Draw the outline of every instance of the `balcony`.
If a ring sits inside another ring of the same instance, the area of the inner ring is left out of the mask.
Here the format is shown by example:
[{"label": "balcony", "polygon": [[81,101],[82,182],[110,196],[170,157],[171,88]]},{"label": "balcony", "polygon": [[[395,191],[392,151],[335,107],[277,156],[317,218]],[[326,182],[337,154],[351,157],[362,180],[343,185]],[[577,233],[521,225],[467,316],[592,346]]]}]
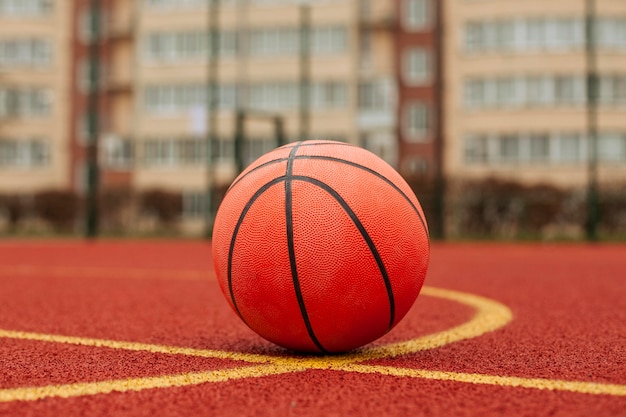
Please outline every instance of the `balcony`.
[{"label": "balcony", "polygon": [[397,122],[397,118],[395,109],[368,109],[366,110],[362,109],[358,111],[356,123],[360,130],[387,129],[395,128]]},{"label": "balcony", "polygon": [[359,14],[359,25],[361,29],[368,30],[391,30],[395,29],[397,25],[397,21],[392,1],[361,0]]},{"label": "balcony", "polygon": [[394,30],[397,26],[397,22],[395,16],[378,16],[376,17],[360,17],[359,22],[359,28],[366,30]]}]

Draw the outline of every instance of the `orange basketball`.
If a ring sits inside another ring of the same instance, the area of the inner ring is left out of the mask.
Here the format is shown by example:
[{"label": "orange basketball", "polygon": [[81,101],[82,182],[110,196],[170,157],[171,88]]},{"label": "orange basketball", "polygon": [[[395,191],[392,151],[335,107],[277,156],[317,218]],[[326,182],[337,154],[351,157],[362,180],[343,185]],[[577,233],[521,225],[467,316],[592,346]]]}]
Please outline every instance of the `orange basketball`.
[{"label": "orange basketball", "polygon": [[213,259],[220,287],[231,307],[248,326],[262,337],[276,344],[295,351],[328,353],[348,351],[373,341],[387,333],[404,317],[418,296],[426,274],[429,258],[429,240],[426,222],[420,204],[409,186],[391,166],[369,151],[342,142],[322,141],[305,141],[284,146],[269,152],[250,165],[231,185],[216,215],[213,236]]}]

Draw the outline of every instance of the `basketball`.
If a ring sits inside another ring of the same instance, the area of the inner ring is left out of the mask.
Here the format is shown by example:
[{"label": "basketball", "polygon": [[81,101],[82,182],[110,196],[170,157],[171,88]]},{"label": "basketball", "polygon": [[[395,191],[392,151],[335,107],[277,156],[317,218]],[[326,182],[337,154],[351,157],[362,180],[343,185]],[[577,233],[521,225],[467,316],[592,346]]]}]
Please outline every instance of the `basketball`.
[{"label": "basketball", "polygon": [[407,183],[390,165],[369,151],[343,142],[323,141],[304,141],[283,146],[266,153],[245,169],[230,186],[216,214],[213,233],[213,259],[219,285],[228,303],[245,324],[262,337],[280,346],[297,352],[336,353],[349,351],[378,339],[395,327],[413,305],[422,287],[428,267],[430,246],[426,220],[417,198]]}]

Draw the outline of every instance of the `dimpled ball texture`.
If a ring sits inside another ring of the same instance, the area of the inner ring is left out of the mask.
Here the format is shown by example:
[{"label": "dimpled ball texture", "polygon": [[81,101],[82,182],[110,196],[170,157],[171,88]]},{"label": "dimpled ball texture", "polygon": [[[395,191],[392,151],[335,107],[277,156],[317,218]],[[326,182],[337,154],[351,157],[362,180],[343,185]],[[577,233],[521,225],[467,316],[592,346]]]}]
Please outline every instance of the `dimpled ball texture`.
[{"label": "dimpled ball texture", "polygon": [[372,342],[390,331],[405,315],[414,303],[423,284],[429,262],[429,238],[425,218],[417,198],[402,177],[389,165],[371,152],[346,143],[329,141],[306,141],[285,145],[263,155],[238,176],[228,190],[216,214],[213,235],[213,261],[220,287],[228,303],[245,324],[263,338],[293,351],[323,353],[345,352]]}]

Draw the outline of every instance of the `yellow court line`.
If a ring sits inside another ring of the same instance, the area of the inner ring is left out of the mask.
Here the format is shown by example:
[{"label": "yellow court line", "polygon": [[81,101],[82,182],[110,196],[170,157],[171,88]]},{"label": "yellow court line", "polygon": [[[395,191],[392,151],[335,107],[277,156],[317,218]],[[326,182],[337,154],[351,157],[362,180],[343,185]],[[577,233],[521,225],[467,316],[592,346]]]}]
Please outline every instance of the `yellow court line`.
[{"label": "yellow court line", "polygon": [[384,366],[375,366],[356,364],[351,364],[332,369],[339,371],[386,375],[398,377],[406,377],[480,384],[510,387],[519,387],[543,390],[566,391],[584,394],[626,396],[626,385],[578,381],[556,380],[540,378],[529,378],[509,376],[501,376],[472,373],[465,373],[404,368]]},{"label": "yellow court line", "polygon": [[226,351],[199,349],[161,345],[133,342],[111,340],[79,337],[16,331],[0,329],[0,338],[5,338],[27,340],[95,347],[100,347],[123,350],[189,356],[240,361],[254,363],[266,363],[271,362],[271,357],[267,355],[261,355]]},{"label": "yellow court line", "polygon": [[0,402],[23,401],[32,401],[52,397],[66,398],[89,395],[104,394],[115,392],[141,391],[147,389],[181,387],[209,383],[214,383],[246,378],[255,378],[289,372],[302,371],[306,369],[293,366],[288,370],[280,366],[269,364],[236,368],[232,369],[197,372],[165,376],[134,378],[119,380],[33,387],[17,388],[0,390]]},{"label": "yellow court line", "polygon": [[5,330],[0,329],[0,337],[18,339],[158,353],[234,360],[263,365],[249,366],[232,369],[110,381],[92,382],[40,387],[30,387],[0,390],[0,401],[32,400],[50,397],[62,397],[88,395],[113,392],[138,391],[146,389],[176,387],[244,378],[266,376],[312,369],[323,369],[348,372],[372,373],[402,377],[410,377],[471,383],[569,391],[590,394],[624,395],[626,386],[586,382],[498,376],[412,369],[361,364],[368,360],[394,357],[443,346],[454,342],[479,336],[504,326],[512,319],[512,313],[507,307],[493,300],[463,292],[427,287],[422,290],[423,295],[446,299],[470,306],[476,310],[475,316],[468,322],[448,330],[402,342],[374,348],[364,349],[350,354],[320,357],[287,357],[158,345],[129,342]]},{"label": "yellow court line", "polygon": [[293,364],[295,360],[311,368],[322,369],[338,365],[369,360],[393,357],[414,353],[418,351],[432,349],[465,339],[476,337],[506,325],[512,318],[512,314],[507,307],[495,301],[486,298],[451,290],[440,289],[425,286],[422,290],[423,295],[445,299],[467,305],[475,309],[476,313],[469,322],[447,330],[407,341],[374,348],[362,349],[350,354],[319,357],[288,357],[225,351],[200,349],[101,339],[17,331],[0,329],[0,337],[58,343],[158,353],[236,360],[255,363],[271,363],[285,365]]}]

